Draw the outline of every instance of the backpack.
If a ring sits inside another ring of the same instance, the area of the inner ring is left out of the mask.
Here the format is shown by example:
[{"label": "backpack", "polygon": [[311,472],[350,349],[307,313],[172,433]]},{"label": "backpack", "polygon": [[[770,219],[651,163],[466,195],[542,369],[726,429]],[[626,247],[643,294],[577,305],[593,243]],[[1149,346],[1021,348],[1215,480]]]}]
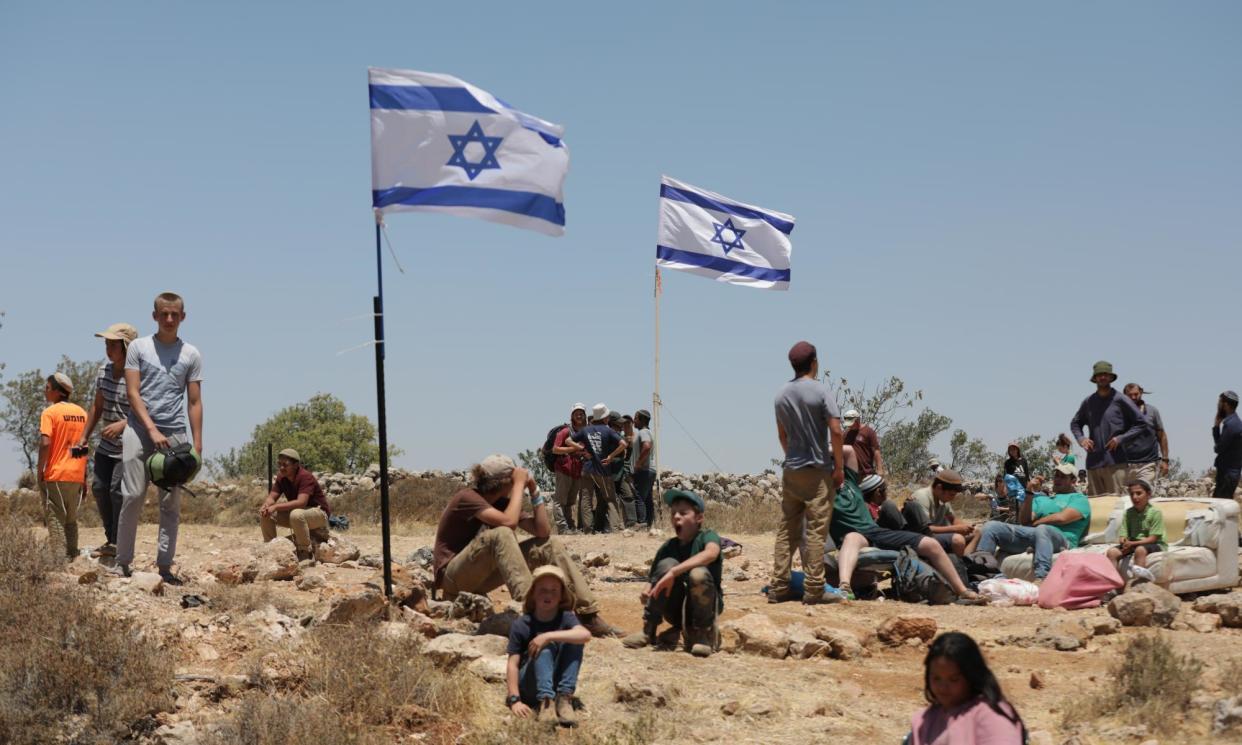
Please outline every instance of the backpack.
[{"label": "backpack", "polygon": [[995,555],[991,553],[976,551],[965,557],[966,570],[970,580],[975,581],[994,577],[1000,573],[1000,567]]},{"label": "backpack", "polygon": [[182,443],[163,451],[157,451],[147,459],[146,469],[149,480],[161,489],[170,489],[177,486],[181,486],[191,481],[201,468],[201,458],[190,443]]},{"label": "backpack", "polygon": [[905,546],[894,564],[892,580],[892,588],[901,601],[914,603],[927,602],[933,605],[952,603],[957,597],[947,583],[939,575],[936,571],[919,559],[917,554],[912,548]]},{"label": "backpack", "polygon": [[540,451],[545,465],[550,471],[554,471],[556,461],[560,456],[552,452],[556,435],[568,424],[559,424],[548,431],[543,445]]}]

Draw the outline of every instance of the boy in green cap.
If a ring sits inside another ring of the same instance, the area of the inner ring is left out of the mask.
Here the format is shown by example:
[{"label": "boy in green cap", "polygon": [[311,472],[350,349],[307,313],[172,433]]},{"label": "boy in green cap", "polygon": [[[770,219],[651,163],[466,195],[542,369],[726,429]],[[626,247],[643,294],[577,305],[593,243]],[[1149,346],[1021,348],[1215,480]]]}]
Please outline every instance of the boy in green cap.
[{"label": "boy in green cap", "polygon": [[[622,643],[629,648],[639,648],[652,644],[675,645],[684,634],[684,645],[695,656],[708,657],[718,645],[716,617],[723,608],[721,585],[722,560],[720,538],[715,531],[703,529],[705,504],[700,496],[688,490],[670,489],[664,493],[664,501],[669,506],[675,536],[663,544],[656,554],[649,571],[650,585],[640,594],[640,601],[645,605],[643,630],[625,638]],[[667,620],[672,628],[656,636],[661,619]]]}]

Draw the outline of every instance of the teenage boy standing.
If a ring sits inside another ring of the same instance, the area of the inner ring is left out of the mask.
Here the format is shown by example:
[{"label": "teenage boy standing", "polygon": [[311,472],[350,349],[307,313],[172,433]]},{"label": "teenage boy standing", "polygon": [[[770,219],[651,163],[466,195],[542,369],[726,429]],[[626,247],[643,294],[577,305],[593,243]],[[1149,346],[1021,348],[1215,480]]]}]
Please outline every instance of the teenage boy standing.
[{"label": "teenage boy standing", "polygon": [[86,464],[85,451],[74,452],[86,422],[86,412],[79,406],[68,401],[73,391],[73,383],[67,375],[58,372],[46,379],[44,391],[45,400],[50,404],[40,415],[40,446],[36,473],[43,498],[45,518],[51,543],[71,560],[77,555],[78,547],[77,511],[84,487]]},{"label": "teenage boy standing", "polygon": [[[183,298],[167,291],[155,298],[153,316],[159,328],[154,335],[137,339],[129,345],[125,363],[126,386],[131,408],[123,439],[122,508],[118,524],[116,573],[128,576],[134,555],[137,527],[149,481],[146,466],[148,458],[156,452],[190,441],[201,457],[203,451],[202,438],[203,403],[201,399],[202,359],[198,349],[179,338],[179,328],[186,317]],[[159,490],[160,517],[157,550],[157,564],[160,575],[167,584],[180,585],[182,581],[172,574],[180,516],[180,487]],[[187,440],[186,426],[187,413],[190,433]]]}]

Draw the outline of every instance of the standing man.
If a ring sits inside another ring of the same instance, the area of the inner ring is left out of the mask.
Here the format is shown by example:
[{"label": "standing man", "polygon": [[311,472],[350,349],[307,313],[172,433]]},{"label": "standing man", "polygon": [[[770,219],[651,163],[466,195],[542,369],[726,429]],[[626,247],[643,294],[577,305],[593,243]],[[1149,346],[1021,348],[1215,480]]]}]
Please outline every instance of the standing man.
[{"label": "standing man", "polygon": [[640,409],[633,416],[635,427],[634,439],[631,451],[631,467],[636,493],[636,515],[638,523],[645,524],[649,530],[653,528],[655,517],[655,509],[652,497],[652,493],[656,475],[654,463],[655,448],[653,436],[649,428],[651,415],[646,409]]},{"label": "standing man", "polygon": [[[131,408],[123,439],[122,508],[118,524],[116,573],[129,576],[134,555],[137,528],[149,481],[146,464],[151,455],[191,440],[200,457],[203,451],[202,440],[203,405],[201,400],[202,358],[197,348],[179,339],[179,327],[186,317],[183,298],[166,291],[155,298],[152,316],[159,326],[154,335],[137,339],[129,345],[125,363],[126,386]],[[160,517],[157,547],[157,566],[163,581],[171,585],[179,585],[183,582],[172,573],[180,516],[180,487],[159,490]],[[190,432],[188,441],[186,430],[187,412]]]},{"label": "standing man", "polygon": [[[589,511],[586,505],[579,501],[586,490],[586,482],[583,476],[583,462],[586,457],[586,452],[584,447],[572,441],[571,436],[586,426],[586,406],[576,402],[571,410],[570,423],[557,432],[553,441],[552,452],[556,457],[554,464],[555,487],[554,500],[566,531],[570,532],[585,528]],[[573,515],[576,504],[578,508],[578,518],[576,523]]]},{"label": "standing man", "polygon": [[94,459],[92,490],[105,532],[106,543],[95,552],[97,556],[116,557],[117,526],[122,505],[121,481],[122,477],[122,437],[130,409],[125,385],[124,366],[128,345],[137,338],[137,329],[126,323],[117,323],[94,335],[105,340],[105,350],[108,361],[100,370],[96,382],[94,401],[78,446],[85,447],[96,425],[103,424]]},{"label": "standing man", "polygon": [[[604,403],[598,403],[592,409],[593,423],[573,434],[571,440],[584,447],[588,457],[584,464],[583,469],[587,482],[587,491],[591,493],[594,506],[591,532],[607,532],[623,525],[617,500],[610,465],[619,457],[623,457],[626,447],[625,441],[607,424],[610,410]],[[584,532],[588,529],[580,525]]]},{"label": "standing man", "polygon": [[[1127,470],[1125,446],[1150,428],[1146,420],[1129,398],[1119,394],[1111,385],[1118,378],[1108,361],[1099,361],[1094,366],[1091,380],[1097,387],[1096,393],[1085,398],[1071,421],[1071,432],[1087,453],[1088,495],[1127,494],[1126,479]],[[1083,426],[1090,428],[1090,438],[1084,434]]]},{"label": "standing man", "polygon": [[1155,482],[1157,476],[1167,476],[1169,460],[1168,440],[1159,411],[1143,399],[1146,390],[1136,383],[1128,383],[1123,389],[1123,393],[1133,402],[1148,424],[1148,428],[1128,443],[1125,449],[1128,466],[1127,484],[1139,479],[1143,480],[1150,484]]},{"label": "standing man", "polygon": [[768,601],[774,603],[794,599],[789,586],[795,542],[801,541],[804,517],[806,525],[805,547],[803,556],[805,576],[803,602],[810,605],[824,602],[824,576],[823,552],[832,516],[834,495],[844,481],[843,436],[838,405],[818,378],[819,370],[816,348],[808,342],[800,341],[791,348],[788,355],[795,377],[780,390],[774,403],[778,437],[784,456],[782,482],[782,519],[775,539],[774,562]]},{"label": "standing man", "polygon": [[844,443],[852,446],[857,457],[860,470],[860,477],[865,478],[873,474],[883,476],[885,473],[879,439],[875,430],[861,421],[859,411],[851,409],[844,414]]},{"label": "standing man", "polygon": [[1215,443],[1216,458],[1214,464],[1216,472],[1216,479],[1213,497],[1233,499],[1242,471],[1242,422],[1237,413],[1239,398],[1236,392],[1229,390],[1220,394],[1215,422],[1212,432]]},{"label": "standing man", "polygon": [[259,512],[262,536],[266,543],[277,538],[277,525],[291,528],[298,560],[304,560],[313,558],[312,543],[312,533],[321,538],[320,542],[327,539],[328,519],[331,513],[330,505],[316,477],[302,466],[299,453],[290,447],[280,451],[277,457],[278,477]]},{"label": "standing man", "polygon": [[614,483],[614,490],[618,497],[625,528],[633,528],[636,522],[636,502],[630,464],[632,459],[627,454],[632,447],[634,436],[632,418],[628,415],[622,416],[618,411],[611,411],[609,417],[609,426],[623,439],[628,452],[617,459],[611,465]]},{"label": "standing man", "polygon": [[45,520],[53,550],[58,549],[71,560],[78,554],[78,529],[76,517],[85,486],[86,448],[77,446],[82,438],[87,416],[82,407],[68,401],[73,391],[73,383],[67,375],[58,372],[47,378],[44,390],[45,400],[50,404],[40,415],[40,446],[36,472],[43,500]]}]

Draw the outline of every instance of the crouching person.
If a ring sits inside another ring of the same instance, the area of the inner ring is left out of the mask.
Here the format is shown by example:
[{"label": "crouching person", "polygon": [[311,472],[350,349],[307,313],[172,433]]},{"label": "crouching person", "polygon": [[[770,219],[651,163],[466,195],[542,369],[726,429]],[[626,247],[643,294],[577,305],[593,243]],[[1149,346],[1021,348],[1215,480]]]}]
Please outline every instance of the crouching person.
[{"label": "crouching person", "polygon": [[[587,630],[596,637],[619,636],[620,632],[603,620],[583,573],[558,538],[550,536],[551,525],[547,507],[533,477],[505,455],[491,455],[471,468],[471,486],[458,491],[449,501],[438,523],[434,549],[435,586],[448,600],[463,592],[486,594],[502,585],[506,585],[513,600],[523,602],[531,587],[532,569],[553,564],[561,571],[575,600],[574,610]],[[533,514],[522,514],[523,491],[530,493]],[[517,527],[534,536],[519,542],[516,531]]]},{"label": "crouching person", "polygon": [[560,725],[568,727],[575,726],[576,722],[572,701],[583,657],[584,645],[591,640],[591,633],[573,612],[574,598],[565,575],[557,566],[545,565],[534,569],[530,590],[523,603],[525,613],[510,626],[506,675],[508,694],[505,704],[515,716],[543,718],[554,713]]},{"label": "crouching person", "polygon": [[326,541],[328,537],[328,518],[331,513],[328,501],[315,476],[302,466],[299,453],[293,449],[283,449],[277,456],[278,477],[259,512],[264,542],[270,542],[277,537],[277,526],[291,528],[298,559],[303,560],[312,558],[313,550],[312,535],[320,542]]},{"label": "crouching person", "polygon": [[[651,583],[641,594],[640,599],[645,605],[643,630],[627,637],[623,642],[626,647],[638,648],[659,642],[669,645],[677,644],[678,637],[684,637],[685,647],[695,656],[708,657],[717,646],[716,616],[722,610],[721,573],[722,560],[719,534],[703,528],[705,506],[701,497],[691,491],[672,489],[665,492],[664,501],[669,506],[675,536],[663,544],[653,560],[649,575]],[[670,623],[672,627],[662,634],[656,634],[662,618]]]}]

